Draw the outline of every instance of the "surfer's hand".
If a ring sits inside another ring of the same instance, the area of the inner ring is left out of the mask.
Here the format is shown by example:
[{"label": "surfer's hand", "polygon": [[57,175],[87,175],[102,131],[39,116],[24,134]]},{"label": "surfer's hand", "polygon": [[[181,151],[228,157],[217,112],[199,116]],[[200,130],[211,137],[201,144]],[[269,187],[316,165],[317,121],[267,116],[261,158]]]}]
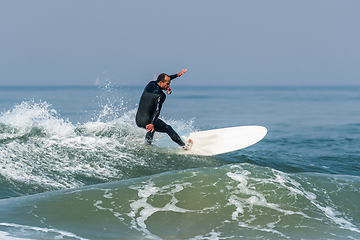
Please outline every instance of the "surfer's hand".
[{"label": "surfer's hand", "polygon": [[151,131],[151,133],[154,132],[154,125],[153,124],[149,124],[147,125],[146,126],[146,130],[147,132]]},{"label": "surfer's hand", "polygon": [[178,77],[179,77],[184,74],[187,70],[188,69],[183,69],[179,74],[178,72]]}]

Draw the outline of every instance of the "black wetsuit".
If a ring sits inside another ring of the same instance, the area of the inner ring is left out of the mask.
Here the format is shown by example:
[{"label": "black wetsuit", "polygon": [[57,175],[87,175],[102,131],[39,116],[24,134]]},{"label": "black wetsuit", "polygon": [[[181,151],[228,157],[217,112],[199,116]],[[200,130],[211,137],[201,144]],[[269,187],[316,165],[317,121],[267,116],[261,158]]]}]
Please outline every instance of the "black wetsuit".
[{"label": "black wetsuit", "polygon": [[[152,141],[155,131],[167,133],[173,141],[181,146],[185,146],[185,144],[181,138],[173,129],[170,125],[168,125],[160,119],[158,119],[163,104],[166,98],[165,94],[156,81],[153,81],[148,83],[148,84],[145,88],[143,93],[140,99],[138,110],[136,116],[136,123],[138,127],[146,128],[146,125],[150,124],[150,123],[154,125],[154,132],[149,131],[146,135],[146,140],[149,145]],[[178,77],[177,74],[169,76],[171,80],[175,78]]]}]

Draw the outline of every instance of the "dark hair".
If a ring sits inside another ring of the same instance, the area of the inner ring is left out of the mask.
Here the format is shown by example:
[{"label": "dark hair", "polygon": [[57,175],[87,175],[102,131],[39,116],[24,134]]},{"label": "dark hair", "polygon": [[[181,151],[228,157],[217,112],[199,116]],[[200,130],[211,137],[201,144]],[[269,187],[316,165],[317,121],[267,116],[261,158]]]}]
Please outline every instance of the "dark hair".
[{"label": "dark hair", "polygon": [[157,78],[157,82],[161,82],[159,81],[164,82],[165,76],[169,76],[165,73],[160,74]]}]

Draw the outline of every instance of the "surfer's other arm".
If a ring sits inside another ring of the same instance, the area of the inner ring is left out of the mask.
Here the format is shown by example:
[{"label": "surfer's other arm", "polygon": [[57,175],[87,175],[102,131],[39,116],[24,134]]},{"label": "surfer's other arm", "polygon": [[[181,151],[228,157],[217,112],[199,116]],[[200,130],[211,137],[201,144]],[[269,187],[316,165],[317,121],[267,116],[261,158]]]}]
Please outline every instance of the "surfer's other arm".
[{"label": "surfer's other arm", "polygon": [[176,75],[179,77],[185,73],[186,71],[187,73],[187,69],[184,69]]},{"label": "surfer's other arm", "polygon": [[187,69],[183,69],[182,71],[176,74],[170,75],[169,74],[170,80],[172,80],[183,75],[186,71],[187,73]]}]

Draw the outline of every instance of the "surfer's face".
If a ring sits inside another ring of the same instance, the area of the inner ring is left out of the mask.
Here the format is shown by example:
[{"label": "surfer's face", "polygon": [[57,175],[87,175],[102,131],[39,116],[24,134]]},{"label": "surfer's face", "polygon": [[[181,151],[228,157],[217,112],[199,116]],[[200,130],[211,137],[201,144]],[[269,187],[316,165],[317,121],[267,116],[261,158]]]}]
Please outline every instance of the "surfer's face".
[{"label": "surfer's face", "polygon": [[163,82],[161,80],[158,84],[162,90],[167,90],[170,86],[171,80],[169,76],[165,76],[165,78]]}]

